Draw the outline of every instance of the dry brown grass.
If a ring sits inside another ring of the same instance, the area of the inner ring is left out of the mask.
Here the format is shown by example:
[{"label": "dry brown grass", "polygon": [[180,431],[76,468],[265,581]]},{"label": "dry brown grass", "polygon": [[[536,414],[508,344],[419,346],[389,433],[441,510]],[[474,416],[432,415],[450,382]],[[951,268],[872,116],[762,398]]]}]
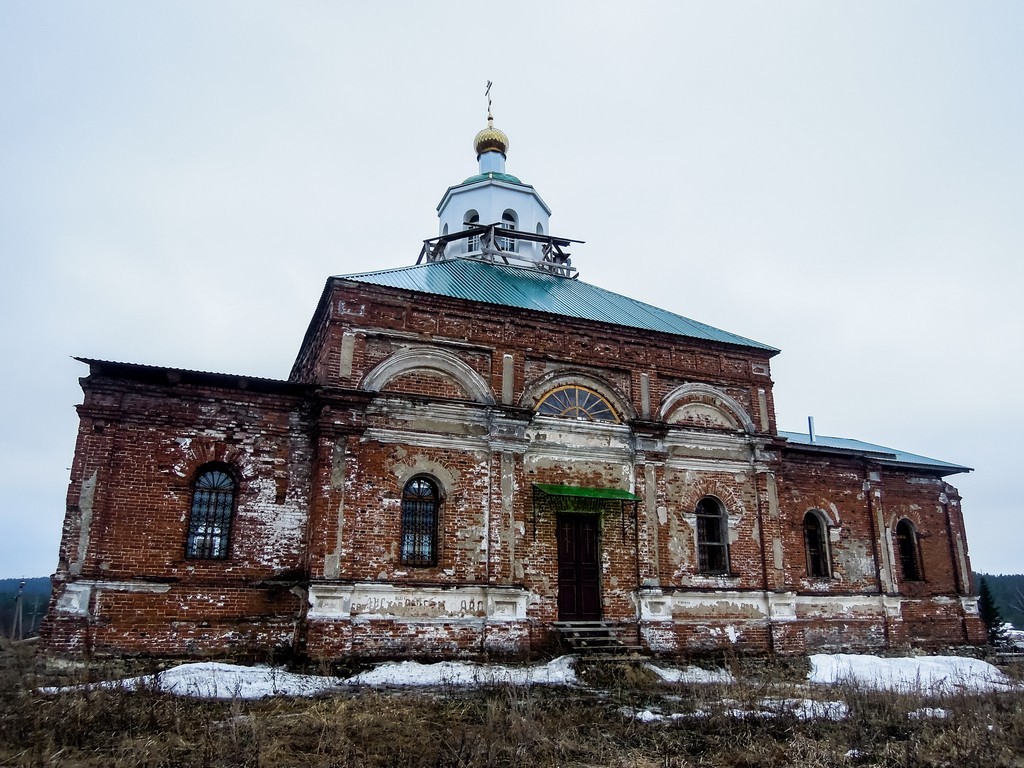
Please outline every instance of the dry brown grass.
[{"label": "dry brown grass", "polygon": [[[405,766],[629,766],[633,768],[796,766],[974,767],[1024,766],[1024,697],[1019,692],[939,699],[838,689],[808,691],[796,675],[781,669],[776,681],[766,666],[754,681],[727,686],[664,686],[638,666],[591,668],[585,674],[588,688],[496,687],[482,690],[413,692],[357,690],[317,699],[212,702],[177,698],[150,690],[131,693],[98,689],[43,695],[35,689],[40,685],[87,679],[105,670],[79,670],[57,675],[45,672],[28,647],[0,652],[0,766],[300,766],[318,768]],[[735,717],[728,710],[756,711],[766,698],[808,698],[842,699],[850,709],[846,719],[802,721],[792,715]],[[705,713],[662,722],[642,722],[628,714],[645,710],[664,713]],[[907,714],[926,706],[945,708],[948,717],[911,719]]]}]

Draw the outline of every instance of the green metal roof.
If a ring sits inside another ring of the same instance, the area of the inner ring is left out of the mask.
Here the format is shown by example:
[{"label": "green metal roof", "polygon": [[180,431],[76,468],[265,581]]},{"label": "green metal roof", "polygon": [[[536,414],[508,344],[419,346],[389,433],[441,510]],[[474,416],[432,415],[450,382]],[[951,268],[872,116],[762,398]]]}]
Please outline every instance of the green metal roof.
[{"label": "green metal roof", "polygon": [[813,442],[807,433],[799,433],[779,431],[778,435],[786,439],[791,443],[801,447],[848,452],[871,458],[883,464],[909,465],[938,470],[944,475],[972,471],[972,468],[853,439],[824,436],[815,434]]},{"label": "green metal roof", "polygon": [[627,491],[608,488],[597,488],[561,485],[534,484],[534,487],[546,494],[554,496],[601,499],[639,501],[640,497]]},{"label": "green metal roof", "polygon": [[523,185],[520,179],[510,174],[499,172],[489,172],[472,176],[464,180],[460,186],[483,181],[494,180]]},{"label": "green metal roof", "polygon": [[524,268],[463,258],[435,262],[390,270],[342,276],[337,278],[351,281],[503,306],[543,312],[566,317],[582,319],[762,350],[776,355],[777,349],[577,280],[559,276],[533,268]]}]

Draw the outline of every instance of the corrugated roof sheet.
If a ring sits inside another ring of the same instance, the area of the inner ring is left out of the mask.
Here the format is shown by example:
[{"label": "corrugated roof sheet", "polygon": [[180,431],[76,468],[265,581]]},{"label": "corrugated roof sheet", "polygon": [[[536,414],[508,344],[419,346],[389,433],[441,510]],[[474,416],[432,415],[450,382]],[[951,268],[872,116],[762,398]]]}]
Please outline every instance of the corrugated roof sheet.
[{"label": "corrugated roof sheet", "polygon": [[523,268],[468,259],[452,259],[385,271],[339,276],[340,279],[491,304],[545,312],[566,317],[583,319],[763,350],[776,354],[778,349],[571,278],[562,277],[530,268]]},{"label": "corrugated roof sheet", "polygon": [[825,436],[816,434],[813,443],[807,433],[800,433],[779,431],[778,435],[793,443],[804,446],[845,451],[872,457],[883,463],[907,464],[944,470],[944,474],[948,474],[973,471],[971,468],[854,439]]}]

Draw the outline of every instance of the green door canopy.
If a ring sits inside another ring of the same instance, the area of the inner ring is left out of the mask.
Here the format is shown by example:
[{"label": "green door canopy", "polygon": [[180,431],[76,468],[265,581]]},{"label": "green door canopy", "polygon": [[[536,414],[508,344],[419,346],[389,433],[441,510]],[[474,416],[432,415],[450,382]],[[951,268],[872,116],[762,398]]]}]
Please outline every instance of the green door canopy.
[{"label": "green door canopy", "polygon": [[546,495],[553,496],[608,500],[639,501],[640,497],[627,491],[608,488],[596,488],[561,485],[534,484],[534,487]]},{"label": "green door canopy", "polygon": [[597,488],[561,485],[533,484],[533,537],[535,542],[537,537],[537,520],[540,515],[555,513],[599,514],[618,512],[621,524],[623,544],[626,540],[626,504],[632,506],[633,530],[637,528],[636,511],[640,497],[627,491],[609,488]]}]

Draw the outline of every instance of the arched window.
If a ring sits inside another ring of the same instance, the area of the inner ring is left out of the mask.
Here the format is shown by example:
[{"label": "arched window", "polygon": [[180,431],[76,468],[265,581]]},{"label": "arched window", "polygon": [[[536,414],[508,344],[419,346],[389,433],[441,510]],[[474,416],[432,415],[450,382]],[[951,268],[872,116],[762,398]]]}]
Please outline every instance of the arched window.
[{"label": "arched window", "polygon": [[[510,209],[506,209],[502,215],[501,227],[510,230],[517,230],[518,218],[515,212]],[[498,243],[500,248],[505,251],[516,252],[518,249],[517,239],[509,237],[503,237],[498,239]]]},{"label": "arched window", "polygon": [[544,228],[542,223],[538,221],[536,228],[536,233],[540,235],[544,235]]},{"label": "arched window", "polygon": [[595,391],[577,385],[566,385],[558,388],[548,393],[537,406],[537,414],[574,418],[579,420],[619,422],[609,402]]},{"label": "arched window", "polygon": [[194,482],[185,557],[192,559],[226,559],[229,553],[230,532],[237,488],[237,484],[225,465],[207,465],[201,468]]},{"label": "arched window", "polygon": [[404,487],[402,497],[401,538],[401,562],[406,565],[423,566],[432,566],[437,564],[437,537],[439,521],[440,497],[438,486],[433,480],[423,477],[417,477],[409,481]]},{"label": "arched window", "polygon": [[812,510],[805,514],[803,524],[807,572],[809,577],[830,577],[827,531],[827,527],[821,515],[817,512]]},{"label": "arched window", "polygon": [[701,499],[696,506],[697,541],[699,568],[702,573],[713,574],[729,574],[728,541],[728,516],[723,504],[716,498],[708,496]]},{"label": "arched window", "polygon": [[904,579],[908,581],[919,581],[923,579],[917,533],[913,524],[908,520],[904,518],[897,523],[895,531],[898,553]]},{"label": "arched window", "polygon": [[[464,230],[480,225],[480,218],[478,212],[472,209],[467,211],[464,217]],[[471,253],[481,251],[481,239],[478,234],[468,239],[467,251]]]}]

